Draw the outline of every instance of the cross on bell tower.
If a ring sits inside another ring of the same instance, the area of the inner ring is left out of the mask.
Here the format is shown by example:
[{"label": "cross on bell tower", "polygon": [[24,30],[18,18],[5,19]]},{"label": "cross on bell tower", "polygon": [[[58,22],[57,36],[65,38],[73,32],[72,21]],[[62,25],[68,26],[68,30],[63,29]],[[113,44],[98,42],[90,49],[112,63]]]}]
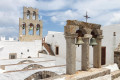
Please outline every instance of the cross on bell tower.
[{"label": "cross on bell tower", "polygon": [[87,21],[87,19],[90,18],[87,14],[87,10],[86,12],[86,15],[84,16],[86,19],[86,23]]}]

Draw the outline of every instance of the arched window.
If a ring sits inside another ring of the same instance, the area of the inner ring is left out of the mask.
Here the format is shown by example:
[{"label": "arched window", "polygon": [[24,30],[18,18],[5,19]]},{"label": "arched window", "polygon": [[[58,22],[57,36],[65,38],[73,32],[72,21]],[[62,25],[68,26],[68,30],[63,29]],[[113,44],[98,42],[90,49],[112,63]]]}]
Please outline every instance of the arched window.
[{"label": "arched window", "polygon": [[25,34],[26,30],[26,23],[23,22],[22,25],[22,35],[25,35],[26,33]]},{"label": "arched window", "polygon": [[30,11],[28,9],[27,14],[27,19],[30,19]]},{"label": "arched window", "polygon": [[36,35],[40,35],[40,25],[38,23],[36,26]]},{"label": "arched window", "polygon": [[37,12],[33,11],[33,19],[36,20],[36,13]]},{"label": "arched window", "polygon": [[34,28],[34,26],[31,22],[29,26],[28,25],[29,35],[33,35],[34,31],[33,32]]}]

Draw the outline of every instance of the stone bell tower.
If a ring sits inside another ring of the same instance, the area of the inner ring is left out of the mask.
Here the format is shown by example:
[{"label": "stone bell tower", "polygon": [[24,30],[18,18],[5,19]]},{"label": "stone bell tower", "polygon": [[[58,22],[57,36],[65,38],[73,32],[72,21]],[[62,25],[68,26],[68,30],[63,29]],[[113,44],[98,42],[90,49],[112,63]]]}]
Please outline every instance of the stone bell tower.
[{"label": "stone bell tower", "polygon": [[34,9],[31,7],[26,8],[28,7],[24,7],[23,10],[23,19],[21,18],[19,18],[19,41],[31,41],[38,40],[42,40],[42,30],[43,26],[42,25],[42,21],[38,19],[38,14],[39,16],[38,9]]}]

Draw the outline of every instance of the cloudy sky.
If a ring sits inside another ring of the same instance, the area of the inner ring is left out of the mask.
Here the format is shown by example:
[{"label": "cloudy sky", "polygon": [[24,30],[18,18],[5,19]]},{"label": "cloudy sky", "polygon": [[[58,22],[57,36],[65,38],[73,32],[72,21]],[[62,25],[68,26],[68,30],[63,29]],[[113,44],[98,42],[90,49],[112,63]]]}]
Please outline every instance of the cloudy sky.
[{"label": "cloudy sky", "polygon": [[19,17],[22,18],[23,16],[23,6],[37,8],[39,9],[39,19],[41,15],[42,16],[43,24],[43,35],[44,37],[47,33],[47,31],[58,31],[63,32],[64,30],[64,25],[66,24],[66,20],[70,19],[71,20],[76,20],[85,21],[85,18],[83,17],[86,13],[87,10],[89,16],[91,17],[88,21],[88,22],[100,24],[103,26],[115,24],[120,24],[120,0],[0,0],[0,36],[15,37],[17,37],[19,32]]}]

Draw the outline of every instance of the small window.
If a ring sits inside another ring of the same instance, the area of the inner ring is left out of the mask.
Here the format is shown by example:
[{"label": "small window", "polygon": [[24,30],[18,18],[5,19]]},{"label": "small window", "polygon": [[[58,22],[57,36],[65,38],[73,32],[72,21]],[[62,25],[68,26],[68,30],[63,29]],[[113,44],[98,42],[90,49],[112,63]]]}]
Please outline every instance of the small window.
[{"label": "small window", "polygon": [[51,36],[54,37],[54,35]]},{"label": "small window", "polygon": [[9,59],[16,59],[17,58],[17,54],[15,53],[10,53],[9,55]]},{"label": "small window", "polygon": [[27,52],[29,52],[29,49],[27,49]]}]

